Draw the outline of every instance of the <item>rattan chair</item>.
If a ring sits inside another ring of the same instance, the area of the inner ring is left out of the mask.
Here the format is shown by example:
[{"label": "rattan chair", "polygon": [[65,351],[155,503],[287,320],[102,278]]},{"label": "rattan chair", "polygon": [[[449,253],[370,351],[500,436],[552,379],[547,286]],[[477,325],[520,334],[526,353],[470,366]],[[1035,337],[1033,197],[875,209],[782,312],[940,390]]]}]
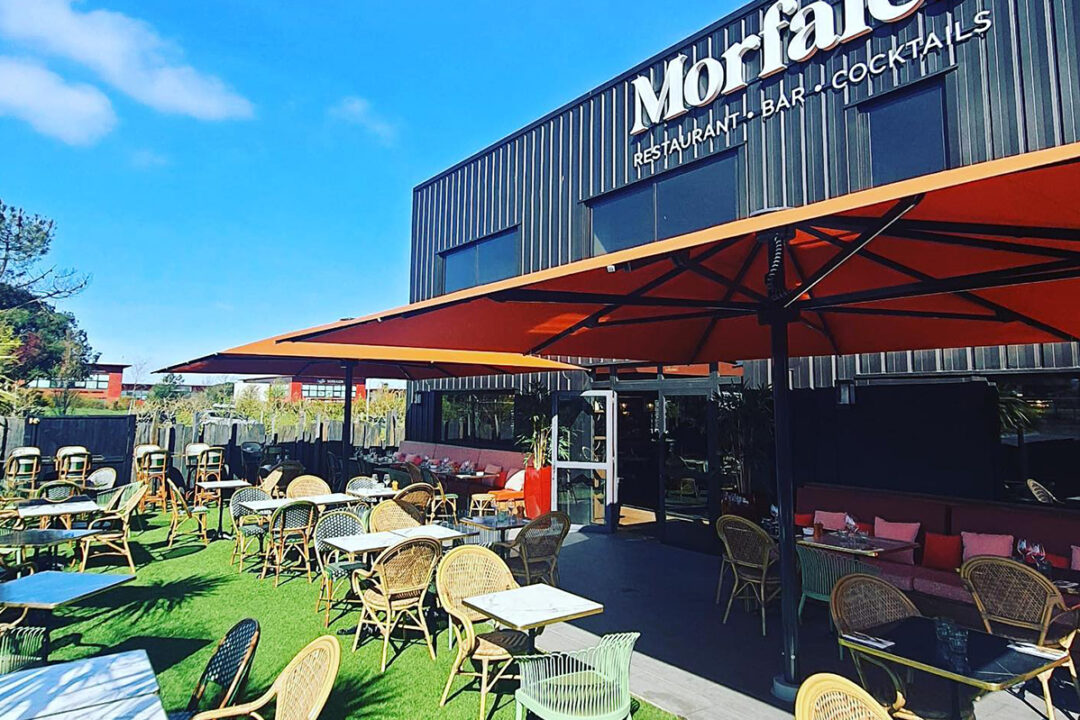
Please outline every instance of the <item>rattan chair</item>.
[{"label": "rattan chair", "polygon": [[1027,485],[1032,494],[1038,502],[1042,504],[1055,505],[1061,504],[1054,494],[1041,484],[1033,479],[1027,479]]},{"label": "rattan chair", "polygon": [[36,493],[36,497],[45,501],[54,503],[65,502],[82,492],[81,486],[73,482],[64,480],[54,480],[42,484],[38,489]]},{"label": "rattan chair", "polygon": [[301,475],[292,480],[288,485],[286,491],[286,497],[290,499],[300,499],[308,497],[331,494],[330,486],[322,479],[314,475]]},{"label": "rattan chair", "polygon": [[394,496],[394,500],[414,506],[420,513],[423,518],[428,518],[434,496],[435,490],[432,486],[424,482],[419,482],[410,485],[401,490]]},{"label": "rattan chair", "polygon": [[434,478],[434,494],[430,505],[428,518],[430,522],[444,521],[449,522],[456,522],[458,517],[458,495],[453,493],[446,493],[443,484],[438,478]]},{"label": "rattan chair", "polygon": [[326,540],[333,538],[353,536],[365,533],[365,527],[362,519],[352,511],[338,510],[322,514],[314,526],[314,546],[317,564],[320,574],[320,588],[316,603],[316,612],[322,612],[325,604],[325,627],[329,626],[331,609],[335,602],[334,597],[339,581],[347,581],[353,570],[364,568],[367,564],[360,562],[344,562],[340,560],[340,552],[328,544]]},{"label": "rattan chair", "polygon": [[505,543],[496,543],[497,547],[504,549],[507,557],[507,563],[517,581],[524,586],[542,582],[554,586],[558,586],[558,560],[562,545],[570,529],[570,520],[567,514],[559,511],[553,511],[540,516],[521,529],[512,541]]},{"label": "rattan chair", "polygon": [[137,480],[146,484],[148,491],[144,499],[143,505],[160,506],[162,510],[167,510],[170,493],[168,485],[169,456],[167,452],[155,446],[151,446],[138,457],[136,476]]},{"label": "rattan chair", "polygon": [[527,656],[518,659],[521,682],[515,696],[517,719],[523,720],[525,709],[543,720],[624,720],[630,717],[631,703],[629,676],[631,658],[639,633],[604,635],[597,645],[580,651]]},{"label": "rattan chair", "polygon": [[[0,677],[4,674],[42,663],[46,660],[45,643],[47,628],[28,626],[24,624],[30,612],[30,608],[8,608],[0,603]],[[7,567],[0,565],[0,581],[7,581],[34,574],[35,569],[30,562]]]},{"label": "rattan chair", "polygon": [[469,514],[476,517],[481,517],[487,515],[495,515],[497,511],[495,499],[495,495],[491,493],[475,493],[470,496],[469,510]]},{"label": "rattan chair", "polygon": [[267,692],[257,699],[251,702],[196,714],[192,720],[216,720],[220,718],[247,717],[260,718],[267,714],[264,709],[273,701],[274,705],[274,720],[315,720],[319,717],[333,687],[340,662],[340,647],[337,639],[331,636],[322,636],[312,642],[299,652],[280,674]]},{"label": "rattan chair", "polygon": [[415,506],[395,500],[390,500],[379,503],[372,509],[368,519],[369,532],[379,532],[399,530],[423,525],[425,519]]},{"label": "rattan chair", "polygon": [[284,475],[284,471],[280,468],[276,468],[270,471],[260,484],[259,488],[270,497],[276,497],[281,495],[280,484]]},{"label": "rattan chair", "polygon": [[[229,630],[218,644],[208,662],[192,694],[185,712],[170,714],[169,720],[185,720],[205,708],[221,709],[226,707],[234,701],[249,672],[259,642],[260,628],[256,620],[248,618],[240,621]],[[208,694],[212,686],[218,688],[212,696]]]},{"label": "rattan chair", "polygon": [[278,585],[281,572],[291,552],[295,554],[297,563],[302,563],[309,582],[313,581],[310,545],[317,508],[313,503],[297,499],[275,510],[270,520],[261,578],[265,577],[272,563],[274,568],[275,576],[274,586]]},{"label": "rattan chair", "polygon": [[781,589],[779,578],[770,571],[777,558],[776,543],[764,530],[754,523],[739,516],[725,515],[718,520],[717,527],[734,575],[734,582],[723,619],[726,625],[735,597],[742,597],[759,606],[762,634],[766,636],[766,604],[780,595]]},{"label": "rattan chair", "polygon": [[225,478],[225,448],[216,446],[208,446],[199,450],[197,457],[194,479],[194,504],[206,506],[218,500],[218,492],[199,487],[199,483],[220,481]]},{"label": "rattan chair", "polygon": [[[969,559],[960,569],[960,574],[975,601],[987,632],[1065,652],[1068,659],[1066,664],[1077,694],[1080,699],[1080,684],[1070,650],[1080,621],[1079,608],[1069,609],[1059,589],[1048,579],[1036,570],[1022,563],[1006,558],[983,556]],[[1040,678],[1047,707],[1052,707],[1049,686],[1049,674]]]},{"label": "rattan chair", "polygon": [[[450,550],[440,561],[436,574],[436,587],[441,605],[448,614],[457,652],[440,701],[440,707],[445,705],[454,680],[458,675],[478,679],[480,687],[480,719],[485,718],[487,695],[500,680],[511,677],[506,674],[515,657],[532,652],[532,641],[526,633],[509,630],[478,633],[475,625],[489,620],[486,616],[463,605],[464,598],[512,589],[518,586],[505,562],[490,550],[479,546],[465,545]],[[461,668],[468,661],[479,667],[479,671],[466,671]]]},{"label": "rattan chair", "polygon": [[[270,515],[252,513],[242,508],[243,503],[270,499],[270,495],[259,488],[248,487],[239,489],[232,494],[229,507],[233,528],[234,545],[230,558],[230,564],[238,563],[239,572],[242,573],[245,559],[250,556],[262,555],[264,551],[264,540],[267,535]],[[257,542],[259,547],[257,553],[250,552],[252,545]]]},{"label": "rattan chair", "polygon": [[830,604],[833,589],[838,581],[847,575],[858,574],[877,576],[881,574],[877,568],[849,555],[796,544],[800,565],[802,592],[798,609],[798,616],[801,621],[806,600],[809,599]]},{"label": "rattan chair", "polygon": [[867,692],[847,679],[840,676],[825,673],[812,676],[801,685],[796,699],[795,710],[795,720],[891,720],[889,713]]},{"label": "rattan chair", "polygon": [[57,479],[61,481],[68,481],[80,486],[84,483],[91,470],[91,454],[85,446],[65,446],[58,449],[54,457],[57,474]]},{"label": "rattan chair", "polygon": [[[79,542],[82,553],[80,571],[85,571],[88,560],[93,556],[120,556],[125,558],[133,574],[136,572],[128,541],[131,515],[139,504],[147,488],[141,483],[132,483],[126,486],[118,498],[115,512],[97,517],[88,524],[88,529],[93,530],[98,529],[99,533],[81,538]],[[94,550],[96,546],[103,546],[105,549]]]},{"label": "rattan chair", "polygon": [[5,470],[4,475],[6,487],[12,491],[26,486],[31,492],[35,489],[37,480],[41,469],[41,450],[36,447],[20,447],[12,450],[5,463]]},{"label": "rattan chair", "polygon": [[346,485],[346,492],[350,492],[354,490],[368,490],[383,489],[385,486],[377,480],[369,476],[358,476],[350,479]]},{"label": "rattan chair", "polygon": [[171,499],[171,509],[170,526],[167,535],[167,547],[171,548],[177,536],[183,534],[180,529],[187,521],[194,521],[196,526],[186,533],[200,536],[205,546],[209,543],[207,532],[207,522],[208,508],[200,505],[189,506],[183,494],[171,480],[166,479]]},{"label": "rattan chair", "polygon": [[353,648],[357,649],[365,628],[370,626],[383,636],[380,672],[385,671],[391,635],[396,628],[418,630],[423,633],[431,658],[435,660],[435,652],[424,611],[425,598],[442,551],[441,543],[427,538],[419,538],[404,541],[384,550],[373,562],[370,570],[354,570],[352,577],[353,592],[361,599],[361,614],[356,631]]},{"label": "rattan chair", "polygon": [[85,489],[94,492],[100,492],[114,487],[117,480],[117,471],[111,467],[103,467],[92,471],[85,481]]}]

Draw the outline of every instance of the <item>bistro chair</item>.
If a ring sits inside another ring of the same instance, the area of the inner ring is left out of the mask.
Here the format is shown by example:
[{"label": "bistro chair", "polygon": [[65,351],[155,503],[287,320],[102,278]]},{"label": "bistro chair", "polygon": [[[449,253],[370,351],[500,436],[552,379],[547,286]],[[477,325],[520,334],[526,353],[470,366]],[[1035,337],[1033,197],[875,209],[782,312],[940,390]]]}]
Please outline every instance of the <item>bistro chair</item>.
[{"label": "bistro chair", "polygon": [[41,450],[36,447],[20,447],[12,450],[5,463],[5,470],[4,474],[5,484],[9,491],[14,491],[23,486],[28,486],[31,491],[35,488],[41,468]]},{"label": "bistro chair", "polygon": [[424,517],[414,506],[395,500],[389,500],[380,503],[373,508],[368,518],[369,532],[378,532],[399,530],[424,525]]},{"label": "bistro chair", "polygon": [[72,482],[80,486],[84,483],[91,467],[91,454],[85,446],[65,446],[58,449],[54,458],[58,480]]},{"label": "bistro chair", "polygon": [[[243,572],[244,561],[247,557],[262,555],[264,548],[264,540],[267,534],[270,515],[252,513],[242,507],[243,503],[270,499],[270,495],[259,488],[248,487],[239,489],[233,493],[229,501],[230,516],[233,524],[234,547],[230,556],[230,563],[239,562],[239,573]],[[250,552],[252,545],[257,541],[259,547],[256,553]]]},{"label": "bistro chair", "polygon": [[[346,485],[345,490],[346,494],[352,494],[358,491],[367,490],[385,489],[384,485],[374,478],[366,476],[358,476],[350,479]],[[361,497],[356,496],[356,500],[352,507],[369,507],[376,503]]]},{"label": "bistro chair", "polygon": [[81,486],[72,481],[62,480],[54,480],[42,484],[37,490],[36,497],[51,503],[58,503],[68,501],[82,492]]},{"label": "bistro chair", "polygon": [[282,495],[280,488],[280,484],[285,473],[280,467],[270,471],[264,479],[260,482],[259,488],[270,497],[278,497]]},{"label": "bistro chair", "polygon": [[325,627],[329,627],[331,606],[335,603],[334,597],[339,581],[347,581],[352,571],[367,566],[362,562],[341,562],[340,552],[327,543],[327,539],[360,535],[366,533],[363,521],[357,514],[347,510],[338,510],[322,514],[314,526],[314,546],[317,564],[320,575],[320,586],[316,604],[316,613],[321,612],[325,602]]},{"label": "bistro chair", "polygon": [[[23,625],[31,609],[24,607],[20,609],[10,608],[0,605],[0,676],[28,667],[45,662],[46,658],[45,647],[46,628]],[[33,574],[35,570],[32,564],[27,563],[2,568],[3,581],[11,580]]]},{"label": "bistro chair", "polygon": [[92,471],[85,481],[85,489],[94,492],[99,492],[113,488],[117,480],[117,471],[111,467],[103,467]]},{"label": "bistro chair", "polygon": [[180,527],[191,519],[197,526],[187,533],[200,536],[204,545],[208,545],[207,524],[208,508],[201,505],[189,506],[183,494],[172,481],[167,479],[166,483],[170,493],[172,510],[169,530],[167,534],[167,547],[171,548],[176,537],[181,534]]},{"label": "bistro chair", "polygon": [[578,651],[525,656],[518,658],[521,682],[515,696],[518,719],[524,718],[524,709],[543,720],[624,720],[631,715],[629,676],[631,658],[639,633],[604,635],[596,646]]},{"label": "bistro chair", "polygon": [[434,489],[431,485],[422,482],[412,484],[398,492],[393,499],[400,502],[414,506],[420,512],[422,517],[427,518],[434,496]]},{"label": "bistro chair", "polygon": [[802,683],[796,698],[795,709],[795,720],[891,720],[889,713],[867,692],[854,683],[838,675],[821,673],[812,676]]},{"label": "bistro chair", "polygon": [[558,586],[558,560],[562,545],[570,529],[570,520],[567,514],[559,511],[552,511],[533,520],[521,529],[512,541],[504,543],[496,543],[496,547],[503,548],[508,559],[507,563],[515,579],[523,585],[530,585],[542,582],[554,586]]},{"label": "bistro chair", "polygon": [[1040,483],[1033,479],[1027,479],[1027,486],[1038,503],[1052,505],[1060,505],[1061,503],[1052,492]]},{"label": "bistro chair", "polygon": [[138,461],[136,479],[147,485],[148,491],[144,501],[144,505],[160,506],[162,510],[167,510],[170,490],[167,484],[168,479],[169,461],[168,453],[161,449],[152,447],[142,454]]},{"label": "bistro chair", "polygon": [[308,497],[331,494],[331,490],[328,484],[322,479],[314,475],[301,475],[292,480],[288,485],[286,492],[286,497],[290,499],[300,499]]},{"label": "bistro chair", "polygon": [[[126,559],[133,575],[136,571],[128,540],[131,516],[147,490],[146,486],[140,483],[132,483],[123,487],[124,491],[118,498],[115,512],[102,515],[95,518],[88,524],[87,529],[100,531],[99,533],[81,538],[79,542],[82,552],[80,571],[85,571],[87,563],[91,556],[120,556]],[[96,545],[104,546],[104,549],[93,551]]]},{"label": "bistro chair", "polygon": [[475,493],[470,496],[469,514],[473,516],[480,517],[487,515],[495,515],[497,511],[494,493]]},{"label": "bistro chair", "polygon": [[[439,563],[436,574],[436,586],[440,603],[448,615],[457,651],[440,702],[440,707],[445,705],[454,680],[458,675],[479,680],[480,692],[480,719],[485,718],[487,695],[501,679],[512,677],[505,674],[517,656],[533,652],[531,640],[527,634],[516,630],[500,630],[478,633],[475,625],[489,621],[486,616],[466,607],[463,602],[465,598],[512,589],[519,587],[506,563],[493,552],[485,548],[473,545],[464,545],[450,550]],[[468,660],[479,670],[468,671],[461,669]]]},{"label": "bistro chair", "polygon": [[433,489],[433,496],[429,506],[428,518],[431,523],[439,520],[452,522],[457,520],[458,507],[457,503],[459,495],[451,493],[447,494],[441,480],[427,468],[421,468],[424,479]]},{"label": "bistro chair", "polygon": [[[232,627],[219,642],[197,683],[185,711],[177,713],[170,713],[169,720],[188,720],[203,708],[221,709],[233,702],[248,675],[260,639],[260,627],[256,620],[248,618],[242,620]],[[213,694],[208,694],[212,685],[215,689]]]},{"label": "bistro chair", "polygon": [[[960,569],[960,575],[974,599],[988,633],[1002,635],[1011,639],[1065,652],[1068,659],[1065,665],[1068,669],[1079,699],[1080,683],[1070,649],[1078,628],[1078,609],[1069,609],[1059,589],[1048,579],[1032,567],[1007,558],[982,556],[969,559]],[[1045,674],[1040,677],[1047,708],[1052,707],[1049,686],[1049,676]]]},{"label": "bistro chair", "polygon": [[356,631],[353,650],[357,650],[365,627],[371,626],[383,636],[380,672],[385,672],[391,635],[395,629],[418,630],[423,633],[431,658],[435,661],[435,653],[424,610],[424,602],[437,564],[442,552],[441,543],[427,538],[418,538],[405,541],[384,550],[373,562],[370,570],[359,569],[352,572],[353,591],[360,598],[361,616]]},{"label": "bistro chair", "polygon": [[198,505],[208,505],[218,499],[216,491],[200,488],[198,482],[214,482],[223,480],[225,471],[225,449],[217,446],[208,446],[198,452],[194,478],[194,502]]},{"label": "bistro chair", "polygon": [[327,467],[329,479],[329,484],[333,487],[341,487],[345,474],[344,465],[341,459],[336,453],[328,451],[326,454],[327,458]]},{"label": "bistro chair", "polygon": [[801,622],[804,607],[807,599],[830,604],[833,589],[838,581],[847,575],[858,574],[877,576],[881,573],[877,568],[848,555],[796,544],[800,567],[802,592],[798,609],[798,616]]},{"label": "bistro chair", "polygon": [[312,582],[312,569],[309,545],[311,540],[317,509],[313,503],[297,499],[275,510],[270,521],[261,578],[265,578],[272,562],[275,576],[274,587],[278,586],[281,571],[291,552],[295,555],[297,564],[302,563],[309,582]]},{"label": "bistro chair", "polygon": [[766,636],[766,604],[780,595],[781,589],[779,578],[770,571],[777,559],[776,543],[764,530],[754,523],[739,516],[725,515],[718,520],[717,527],[734,575],[734,582],[723,619],[726,625],[735,597],[741,597],[758,605],[760,612],[762,636]]},{"label": "bistro chair", "polygon": [[273,717],[277,720],[316,720],[320,715],[334,685],[340,662],[340,646],[337,639],[331,636],[321,636],[302,649],[284,669],[267,692],[252,702],[202,712],[194,716],[191,720],[216,720],[222,718],[246,717],[261,718],[268,714],[265,709],[272,701],[274,705]]}]

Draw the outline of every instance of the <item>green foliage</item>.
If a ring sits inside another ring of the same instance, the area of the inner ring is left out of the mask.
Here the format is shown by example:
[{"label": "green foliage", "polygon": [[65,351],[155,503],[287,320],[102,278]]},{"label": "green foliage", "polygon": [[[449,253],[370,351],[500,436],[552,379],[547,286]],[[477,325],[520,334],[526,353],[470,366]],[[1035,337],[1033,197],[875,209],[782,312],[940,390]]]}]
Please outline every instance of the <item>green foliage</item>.
[{"label": "green foliage", "polygon": [[1019,392],[1013,389],[1000,389],[999,394],[998,411],[999,423],[1002,431],[1013,433],[1032,429],[1037,425],[1041,415],[1041,410],[1028,404]]},{"label": "green foliage", "polygon": [[750,490],[755,481],[769,476],[774,450],[773,407],[771,389],[744,386],[739,392],[720,392],[712,398],[718,405],[719,447],[727,468],[740,479],[740,489],[745,492]]},{"label": "green foliage", "polygon": [[524,392],[515,397],[515,413],[519,427],[523,427],[525,432],[518,436],[517,443],[526,454],[526,463],[531,465],[537,470],[551,463],[551,393],[543,383],[533,381]]},{"label": "green foliage", "polygon": [[183,377],[175,373],[168,373],[160,383],[154,385],[150,390],[148,394],[148,400],[163,401],[174,399],[179,397],[183,394],[180,386],[183,385]]},{"label": "green foliage", "polygon": [[80,402],[79,390],[75,387],[75,383],[85,380],[90,374],[96,355],[91,354],[85,342],[85,334],[69,330],[60,345],[61,355],[50,376],[57,388],[51,396],[51,403],[57,415],[68,415]]}]

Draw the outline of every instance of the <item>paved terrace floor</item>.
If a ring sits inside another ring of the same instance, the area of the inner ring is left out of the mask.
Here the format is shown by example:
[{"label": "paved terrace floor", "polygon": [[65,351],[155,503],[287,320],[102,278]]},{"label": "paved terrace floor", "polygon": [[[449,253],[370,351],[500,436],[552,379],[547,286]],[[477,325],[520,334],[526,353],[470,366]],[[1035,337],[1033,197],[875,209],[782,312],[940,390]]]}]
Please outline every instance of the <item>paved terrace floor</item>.
[{"label": "paved terrace floor", "polygon": [[[540,647],[547,650],[570,650],[590,645],[598,634],[634,630],[642,632],[632,664],[631,685],[633,693],[687,720],[790,720],[792,712],[770,696],[771,679],[780,667],[780,620],[776,604],[768,611],[768,636],[762,639],[757,613],[749,614],[737,603],[727,626],[721,623],[723,608],[714,604],[719,558],[666,545],[640,533],[620,532],[616,535],[572,533],[563,550],[560,567],[562,587],[604,603],[604,614],[548,629],[539,638]],[[841,662],[834,634],[829,630],[824,606],[808,603],[801,636],[804,673],[835,672],[855,678],[850,658]],[[1023,700],[1007,693],[995,693],[975,703],[977,720],[1033,720],[1045,716],[1037,683],[1033,683]],[[1072,687],[1059,681],[1053,692],[1060,717],[1077,717],[1078,702]],[[923,607],[923,612],[930,616],[951,614],[967,624],[979,622],[976,614],[958,607]]]}]

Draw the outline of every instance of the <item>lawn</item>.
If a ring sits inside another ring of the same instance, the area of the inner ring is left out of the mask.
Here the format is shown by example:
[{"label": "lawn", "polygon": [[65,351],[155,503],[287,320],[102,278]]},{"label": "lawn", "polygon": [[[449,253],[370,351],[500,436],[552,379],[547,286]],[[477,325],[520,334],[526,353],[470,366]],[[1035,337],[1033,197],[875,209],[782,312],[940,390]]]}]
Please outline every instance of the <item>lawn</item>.
[{"label": "lawn", "polygon": [[[274,589],[272,579],[260,580],[255,572],[240,574],[229,562],[231,543],[220,541],[205,548],[195,537],[181,537],[171,550],[166,548],[164,516],[150,517],[148,530],[133,532],[133,547],[138,567],[137,581],[56,613],[51,661],[69,660],[132,649],[146,649],[159,680],[166,710],[182,709],[217,641],[238,620],[251,616],[260,622],[262,635],[243,699],[252,699],[265,690],[292,656],[318,635],[346,630],[355,624],[350,616],[336,620],[327,631],[313,609],[318,585],[296,577]],[[351,650],[352,634],[341,635],[342,661],[337,680],[322,718],[423,718],[470,719],[478,717],[478,693],[472,689],[452,695],[445,709],[437,705],[454,654],[448,649],[446,629],[438,628],[436,661],[432,661],[422,643],[412,644],[394,659],[384,674],[378,674],[379,643],[370,639],[356,654]],[[512,684],[508,683],[489,718],[513,718]],[[639,720],[670,719],[674,717],[643,703],[633,716]],[[98,571],[121,572],[104,558],[97,563]],[[463,678],[456,681],[455,692],[466,684]]]}]

